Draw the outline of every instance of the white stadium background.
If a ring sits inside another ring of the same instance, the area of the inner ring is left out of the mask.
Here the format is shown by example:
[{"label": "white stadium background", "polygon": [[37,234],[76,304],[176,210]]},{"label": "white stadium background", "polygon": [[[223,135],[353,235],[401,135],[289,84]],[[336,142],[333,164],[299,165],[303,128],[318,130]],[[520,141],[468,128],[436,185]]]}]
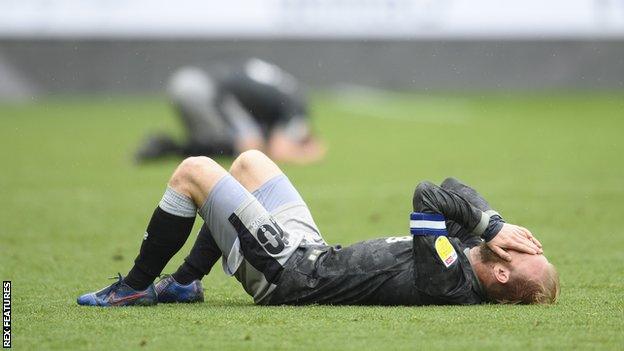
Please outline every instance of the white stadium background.
[{"label": "white stadium background", "polygon": [[223,38],[294,38],[299,39],[340,38],[351,39],[451,38],[455,39],[494,38],[508,39],[521,38],[537,39],[594,38],[624,38],[624,0],[533,0],[511,1],[481,0],[232,0],[223,1],[181,0],[176,1],[144,0],[0,0],[0,38]]}]

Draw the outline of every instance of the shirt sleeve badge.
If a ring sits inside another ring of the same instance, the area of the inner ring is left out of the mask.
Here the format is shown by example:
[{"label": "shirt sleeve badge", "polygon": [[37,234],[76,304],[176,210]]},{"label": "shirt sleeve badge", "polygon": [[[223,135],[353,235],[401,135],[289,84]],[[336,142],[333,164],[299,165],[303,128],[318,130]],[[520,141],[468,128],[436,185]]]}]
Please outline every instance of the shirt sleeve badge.
[{"label": "shirt sleeve badge", "polygon": [[438,236],[435,241],[435,249],[439,257],[444,264],[447,268],[453,264],[457,260],[458,256],[454,248],[446,236]]}]

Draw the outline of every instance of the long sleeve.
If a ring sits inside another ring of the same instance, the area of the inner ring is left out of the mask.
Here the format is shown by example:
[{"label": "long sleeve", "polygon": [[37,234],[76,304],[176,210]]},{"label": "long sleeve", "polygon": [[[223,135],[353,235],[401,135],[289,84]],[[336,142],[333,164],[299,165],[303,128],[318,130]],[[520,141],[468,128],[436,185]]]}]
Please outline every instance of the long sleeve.
[{"label": "long sleeve", "polygon": [[480,195],[476,190],[453,177],[447,177],[440,185],[440,187],[448,191],[458,194],[472,205],[482,211],[490,213],[489,211],[495,212],[491,207],[487,200]]},{"label": "long sleeve", "polygon": [[476,236],[479,236],[487,241],[491,240],[500,230],[504,223],[498,215],[491,215],[470,204],[467,200],[455,192],[446,190],[430,182],[425,181],[420,183],[416,188],[413,199],[413,209],[417,212],[442,214],[448,220],[452,220]]}]

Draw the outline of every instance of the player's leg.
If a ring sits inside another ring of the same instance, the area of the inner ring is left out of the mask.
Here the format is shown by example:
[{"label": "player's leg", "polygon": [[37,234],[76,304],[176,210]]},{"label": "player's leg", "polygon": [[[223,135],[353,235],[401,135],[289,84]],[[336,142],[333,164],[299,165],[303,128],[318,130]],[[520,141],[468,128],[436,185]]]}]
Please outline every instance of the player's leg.
[{"label": "player's leg", "polygon": [[197,67],[182,67],[173,74],[168,82],[167,91],[170,99],[176,108],[185,128],[188,140],[184,148],[185,155],[198,155],[231,154],[234,149],[234,138],[226,120],[219,108],[219,84],[208,74]]},{"label": "player's leg", "polygon": [[158,303],[181,303],[204,302],[204,288],[201,279],[210,272],[215,263],[223,256],[212,236],[205,222],[197,236],[194,244],[189,254],[175,272],[170,275],[166,275],[155,284],[155,289],[158,295]]},{"label": "player's leg", "polygon": [[[211,159],[204,157],[195,157],[187,159],[178,167],[169,181],[168,188],[148,227],[148,231],[134,266],[126,278],[98,292],[84,295],[79,298],[78,304],[108,306],[122,304],[155,304],[155,292],[151,282],[162,270],[170,258],[180,249],[190,232],[197,207],[221,253],[226,258],[224,267],[227,273],[236,276],[249,294],[253,296],[256,302],[262,302],[275,288],[275,283],[285,263],[301,242],[301,237],[283,230],[275,220],[249,191]],[[148,294],[150,301],[144,301]],[[186,226],[179,225],[182,221]],[[118,299],[123,292],[122,299]]]},{"label": "player's leg", "polygon": [[[253,150],[242,153],[234,162],[230,170],[231,175],[253,194],[263,207],[272,214],[287,231],[302,233],[306,244],[324,245],[325,243],[317,227],[307,206],[297,191],[277,165],[261,152]],[[184,262],[172,276],[162,283],[177,289],[169,295],[185,295],[174,300],[178,302],[189,302],[184,296],[194,296],[193,290],[196,290],[192,284],[198,284],[203,277],[208,274],[220,255],[208,226],[204,225],[198,235],[190,254],[186,257]],[[159,289],[161,281],[157,285],[157,290],[165,290]],[[172,302],[170,298],[166,302]]]},{"label": "player's leg", "polygon": [[[197,290],[194,285],[200,284],[201,279],[209,273],[221,254],[208,226],[204,224],[199,232],[193,247],[181,266],[171,276],[163,279],[156,284],[156,289],[159,293],[159,302],[191,302],[185,297],[196,295],[192,292]],[[277,176],[283,175],[279,168],[269,160],[266,162],[252,161],[260,156],[252,157],[257,151],[249,151],[243,153],[235,160],[231,169],[232,176],[237,180],[249,191],[256,195],[255,191],[264,183]],[[267,201],[267,195],[258,199],[265,208],[270,205]],[[170,298],[176,295],[181,295],[177,298]],[[166,295],[163,299],[160,295]]]},{"label": "player's leg", "polygon": [[[159,302],[193,302],[203,300],[203,293],[200,298],[197,292],[197,288],[201,283],[201,279],[209,273],[214,265],[221,256],[221,252],[218,247],[208,226],[205,223],[198,234],[194,245],[189,254],[184,261],[179,267],[170,277],[166,277],[156,284],[156,289],[159,293]],[[277,167],[262,167],[259,171],[257,179],[249,175],[245,175],[241,168],[243,164],[242,158],[246,158],[251,152],[245,152],[235,160],[233,164],[235,172],[231,175],[242,184],[248,191],[253,192],[260,186],[255,182],[263,182],[262,179],[269,179],[282,173]],[[263,201],[259,202],[264,205]]]},{"label": "player's leg", "polygon": [[[194,245],[184,262],[172,276],[175,281],[181,284],[186,285],[196,280],[200,280],[209,273],[221,254],[220,250],[216,247],[216,243],[208,227],[205,223],[199,232]],[[267,205],[271,205],[266,201],[266,197],[258,198],[255,192],[262,184],[275,177],[283,174],[275,164],[265,164],[252,167],[253,170],[248,169],[250,158],[257,151],[248,151],[240,155],[234,162],[231,171],[231,175],[248,191],[252,193],[268,211]],[[255,177],[247,173],[251,171],[258,174]]]},{"label": "player's leg", "polygon": [[183,155],[184,153],[185,146],[180,144],[172,137],[166,133],[148,135],[141,144],[135,154],[135,160],[138,162],[143,162],[157,159],[166,156]]},{"label": "player's leg", "polygon": [[[248,191],[253,195],[266,210],[276,217],[280,224],[291,231],[301,232],[306,243],[325,244],[319,231],[306,204],[299,193],[287,177],[277,165],[262,152],[255,150],[249,150],[238,156],[233,163],[230,169],[230,174]],[[210,232],[202,230],[199,236]]]},{"label": "player's leg", "polygon": [[186,131],[187,139],[183,144],[179,144],[168,135],[161,134],[149,136],[139,148],[136,154],[137,161],[146,161],[169,155],[198,155],[231,154],[234,148],[232,135],[226,122],[217,107],[218,85],[206,72],[194,67],[182,67],[172,74],[167,85],[167,93]]},{"label": "player's leg", "polygon": [[299,233],[292,233],[288,230],[283,229],[275,219],[244,186],[220,167],[218,181],[211,181],[204,170],[203,165],[199,164],[181,176],[182,192],[186,191],[199,207],[199,212],[224,258],[224,269],[228,275],[235,275],[248,293],[254,297],[255,302],[260,303],[272,292],[285,263],[298,247],[303,238]]},{"label": "player's leg", "polygon": [[264,184],[275,177],[284,175],[280,168],[262,152],[255,150],[250,150],[241,154],[235,159],[230,168],[230,174],[242,184],[248,191],[253,193],[257,190]]},{"label": "player's leg", "polygon": [[300,233],[304,238],[304,244],[326,245],[307,205],[299,193],[284,173],[268,156],[256,150],[251,150],[241,154],[230,167],[230,173],[249,191],[255,196],[258,200],[278,221],[282,225],[290,231]]},{"label": "player's leg", "polygon": [[[188,237],[193,226],[197,210],[197,204],[203,203],[207,195],[220,179],[227,175],[226,171],[213,161],[207,158],[188,158],[180,164],[169,181],[164,196],[155,210],[149,223],[138,255],[132,268],[126,277],[109,287],[98,292],[84,295],[78,299],[78,303],[84,305],[98,305],[102,306],[140,304],[152,304],[156,302],[156,293],[152,284],[153,280],[160,274],[167,263],[183,245]],[[202,177],[200,180],[193,177]]]},{"label": "player's leg", "polygon": [[[160,302],[193,302],[203,300],[203,292],[200,297],[197,287],[201,285],[201,279],[208,274],[221,255],[220,251],[208,226],[204,224],[198,234],[193,247],[181,266],[170,276],[163,279],[156,284]],[[275,177],[283,175],[280,169],[273,162],[260,162],[252,161],[252,157],[257,151],[249,151],[243,153],[235,160],[231,169],[233,177],[241,183],[248,191],[252,193],[268,211],[267,205],[274,205],[267,202],[267,196],[257,197],[255,191],[263,184]]]}]

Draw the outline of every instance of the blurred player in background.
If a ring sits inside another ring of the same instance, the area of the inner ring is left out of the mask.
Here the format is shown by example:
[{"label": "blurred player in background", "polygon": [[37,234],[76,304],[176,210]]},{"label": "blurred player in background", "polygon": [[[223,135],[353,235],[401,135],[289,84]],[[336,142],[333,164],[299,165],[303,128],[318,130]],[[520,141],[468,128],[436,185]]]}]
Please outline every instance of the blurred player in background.
[{"label": "blurred player in background", "polygon": [[145,161],[173,155],[182,156],[203,155],[207,156],[236,155],[246,150],[253,149],[263,150],[275,160],[285,162],[304,164],[320,160],[325,155],[325,146],[313,135],[307,113],[305,98],[296,79],[275,65],[256,58],[251,58],[239,64],[222,64],[209,72],[195,67],[183,67],[174,72],[168,83],[167,92],[185,128],[186,140],[182,143],[177,143],[171,136],[162,134],[148,137],[138,150],[136,156],[137,161]]}]

